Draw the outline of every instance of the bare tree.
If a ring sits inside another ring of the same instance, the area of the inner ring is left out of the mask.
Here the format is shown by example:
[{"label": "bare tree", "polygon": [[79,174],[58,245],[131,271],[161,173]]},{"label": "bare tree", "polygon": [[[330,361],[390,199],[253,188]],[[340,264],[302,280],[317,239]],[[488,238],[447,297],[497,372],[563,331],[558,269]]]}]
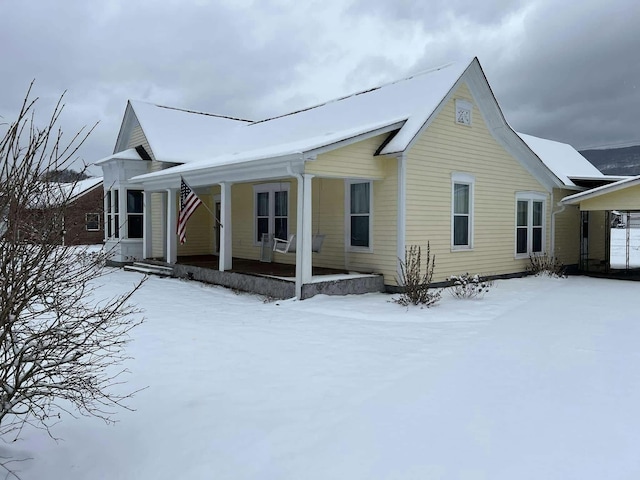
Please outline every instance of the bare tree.
[{"label": "bare tree", "polygon": [[60,243],[60,221],[70,201],[72,190],[59,188],[58,184],[40,182],[48,173],[65,169],[74,161],[77,150],[92,130],[81,131],[63,144],[62,133],[57,124],[63,108],[62,96],[45,127],[37,127],[33,112],[37,99],[30,100],[31,86],[15,121],[0,125],[0,424],[0,437],[6,440],[18,439],[24,426],[30,424],[48,431],[58,421],[61,411],[77,412],[111,421],[115,412],[130,395],[115,385],[121,383],[129,331],[142,320],[128,301],[140,283],[126,293],[112,298],[101,298],[96,280],[109,272],[103,267],[107,253],[86,248],[65,246]]}]

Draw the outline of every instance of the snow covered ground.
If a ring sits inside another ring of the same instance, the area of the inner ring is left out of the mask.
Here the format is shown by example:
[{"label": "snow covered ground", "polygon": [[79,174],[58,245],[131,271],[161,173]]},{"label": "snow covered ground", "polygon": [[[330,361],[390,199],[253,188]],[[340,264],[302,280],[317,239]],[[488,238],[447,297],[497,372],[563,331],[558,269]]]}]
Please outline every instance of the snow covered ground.
[{"label": "snow covered ground", "polygon": [[[147,321],[134,332],[128,389],[149,386],[130,402],[137,412],[122,411],[115,426],[87,418],[64,418],[54,431],[62,440],[56,443],[40,431],[27,430],[22,441],[2,447],[0,454],[32,459],[15,465],[23,479],[236,479],[436,479],[465,480],[640,479],[640,314],[632,300],[640,289],[639,283],[578,277],[565,279],[531,278],[499,281],[483,300],[458,300],[445,293],[442,302],[432,309],[402,308],[382,294],[263,303],[260,298],[202,284],[154,277],[134,297],[146,311]],[[117,270],[102,287],[105,294],[115,294],[135,282],[140,275]]]}]

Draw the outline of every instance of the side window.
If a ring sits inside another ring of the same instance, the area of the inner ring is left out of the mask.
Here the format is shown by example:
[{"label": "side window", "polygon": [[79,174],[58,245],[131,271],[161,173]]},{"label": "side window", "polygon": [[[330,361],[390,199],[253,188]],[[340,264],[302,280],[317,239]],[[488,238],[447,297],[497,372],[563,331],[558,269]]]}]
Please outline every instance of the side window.
[{"label": "side window", "polygon": [[365,249],[369,250],[371,247],[371,235],[372,221],[371,217],[372,193],[372,182],[368,181],[349,181],[347,185],[347,193],[348,217],[347,226],[349,242],[348,246],[357,249]]},{"label": "side window", "polygon": [[127,190],[127,238],[143,238],[143,192],[139,190]]},{"label": "side window", "polygon": [[545,204],[544,195],[533,193],[518,193],[516,201],[516,243],[515,247],[516,258],[525,258],[533,254],[539,254],[544,253],[545,235]]},{"label": "side window", "polygon": [[85,216],[85,227],[87,231],[100,231],[100,214],[96,213],[86,213]]},{"label": "side window", "polygon": [[468,174],[454,173],[452,176],[452,204],[451,233],[451,246],[453,250],[467,250],[473,248],[473,209],[474,177]]}]

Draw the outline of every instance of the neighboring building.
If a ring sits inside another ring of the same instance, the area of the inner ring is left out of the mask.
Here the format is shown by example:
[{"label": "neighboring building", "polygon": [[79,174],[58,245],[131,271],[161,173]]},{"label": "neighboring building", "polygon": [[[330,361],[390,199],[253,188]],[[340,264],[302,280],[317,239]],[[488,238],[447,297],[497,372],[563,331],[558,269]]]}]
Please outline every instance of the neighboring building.
[{"label": "neighboring building", "polygon": [[21,222],[24,235],[31,236],[41,233],[46,235],[47,241],[69,245],[86,245],[103,243],[104,238],[102,214],[103,210],[103,198],[104,192],[102,178],[88,178],[72,183],[58,183],[54,182],[42,183],[42,188],[39,194],[30,201],[30,206],[24,214],[25,220]]},{"label": "neighboring building", "polygon": [[[399,261],[408,245],[429,245],[436,256],[435,282],[465,272],[493,275],[515,274],[526,271],[530,255],[551,254],[570,266],[579,264],[579,208],[560,204],[563,197],[615,180],[605,176],[568,145],[518,134],[507,123],[476,58],[467,63],[452,64],[369,90],[286,115],[256,122],[129,101],[113,155],[98,162],[105,176],[106,244],[116,252],[115,263],[154,258],[174,265],[183,256],[218,255],[218,271],[232,271],[236,259],[261,259],[274,236],[286,239],[295,234],[295,253],[273,253],[274,262],[296,265],[295,294],[302,299],[304,288],[319,280],[311,275],[314,266],[381,275],[386,288],[397,288]],[[176,234],[177,206],[181,177],[193,187],[208,208],[199,208],[188,222],[186,244],[178,245]],[[322,250],[313,254],[314,241],[322,235]],[[223,229],[213,218],[219,216]]]}]

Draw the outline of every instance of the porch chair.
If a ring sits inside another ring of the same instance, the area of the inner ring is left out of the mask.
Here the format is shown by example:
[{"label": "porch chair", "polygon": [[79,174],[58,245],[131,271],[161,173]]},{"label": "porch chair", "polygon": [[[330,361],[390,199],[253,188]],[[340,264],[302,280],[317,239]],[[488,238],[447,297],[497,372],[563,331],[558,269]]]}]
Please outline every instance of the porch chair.
[{"label": "porch chair", "polygon": [[[290,234],[288,240],[276,238],[273,239],[273,251],[284,254],[296,252],[296,234]],[[312,252],[319,253],[321,249],[325,236],[324,234],[314,234],[312,240]]]}]

